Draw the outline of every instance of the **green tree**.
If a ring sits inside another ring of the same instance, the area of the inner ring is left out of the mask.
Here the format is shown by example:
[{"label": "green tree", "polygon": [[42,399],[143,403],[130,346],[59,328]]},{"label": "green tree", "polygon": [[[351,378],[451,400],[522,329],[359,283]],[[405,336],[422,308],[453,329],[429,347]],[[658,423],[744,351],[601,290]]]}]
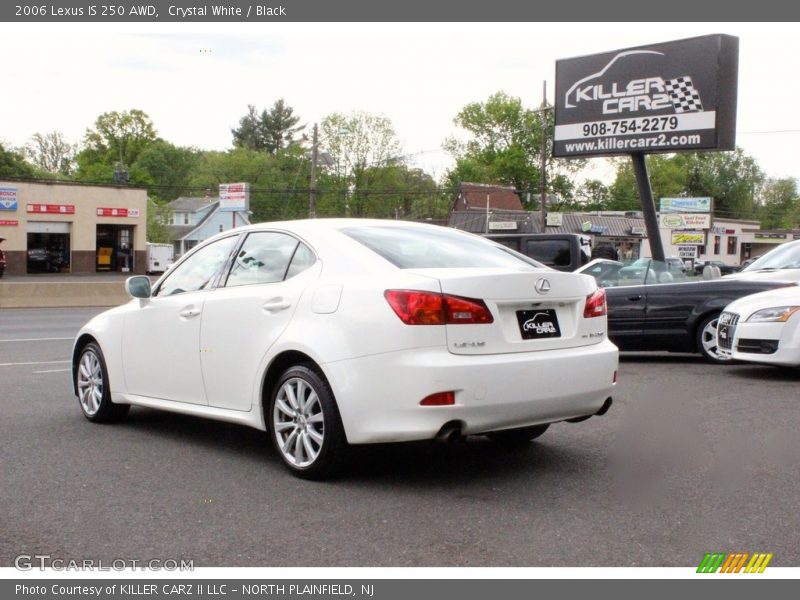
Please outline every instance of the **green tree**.
[{"label": "green tree", "polygon": [[88,129],[85,135],[84,142],[87,151],[110,155],[111,160],[119,160],[121,147],[124,159],[127,164],[131,164],[136,161],[141,151],[157,139],[157,133],[154,125],[148,115],[139,109],[119,112],[115,111],[101,114],[95,122],[93,129]]},{"label": "green tree", "polygon": [[[764,182],[764,175],[754,159],[738,149],[732,152],[685,153],[673,155],[654,154],[646,158],[654,198],[682,196],[697,197],[712,197],[714,204],[714,213],[722,217],[743,218],[753,218],[755,211],[755,198]],[[630,160],[618,159],[616,178],[610,189],[611,195],[609,210],[639,210],[641,206],[638,195],[638,190]]]},{"label": "green tree", "polygon": [[259,114],[254,105],[248,105],[248,112],[240,119],[238,127],[231,130],[234,147],[258,151],[265,151],[271,154],[275,154],[297,143],[296,136],[305,126],[297,126],[301,118],[294,114],[294,110],[281,98],[275,102],[270,109],[265,109]]},{"label": "green tree", "polygon": [[147,227],[147,241],[154,243],[171,243],[171,237],[167,226],[171,215],[171,210],[164,204],[159,203],[152,198],[148,198]]},{"label": "green tree", "polygon": [[[660,197],[674,197],[688,194],[688,181],[689,177],[684,163],[678,158],[661,154],[654,154],[646,157],[652,192],[657,204]],[[609,188],[610,196],[605,210],[630,211],[636,211],[641,210],[637,183],[634,174],[631,160],[626,157],[616,159],[617,171],[615,180]]]},{"label": "green tree", "polygon": [[782,179],[770,179],[765,182],[761,194],[762,205],[758,212],[763,229],[791,229],[797,226],[800,221],[800,200],[798,196],[797,183],[795,179],[789,178]]},{"label": "green tree", "polygon": [[129,111],[103,113],[96,120],[93,128],[87,129],[84,139],[84,148],[77,156],[77,167],[76,178],[80,180],[97,181],[113,181],[114,171],[118,169],[121,156],[130,174],[130,183],[148,183],[147,174],[137,170],[134,166],[142,152],[157,139],[157,132],[149,116],[141,110],[133,109]]},{"label": "green tree", "polygon": [[219,183],[246,182],[251,183],[250,208],[253,213],[251,220],[257,222],[268,220],[303,217],[307,215],[308,205],[309,163],[300,149],[288,149],[277,155],[273,155],[245,148],[236,148],[227,152],[212,151],[199,153],[189,184],[194,188],[205,188],[210,195],[217,195]]},{"label": "green tree", "polygon": [[591,211],[610,210],[608,207],[610,203],[611,195],[609,188],[602,181],[595,179],[590,179],[583,182],[576,192],[576,208],[585,211]]},{"label": "green tree", "polygon": [[239,127],[231,130],[233,137],[233,144],[235,148],[241,148],[258,151],[263,150],[266,146],[264,135],[263,125],[254,105],[248,105],[248,113],[239,119]]},{"label": "green tree", "polygon": [[686,163],[685,169],[688,173],[687,194],[691,196],[711,196],[714,202],[714,213],[722,217],[745,218],[752,218],[755,213],[757,196],[765,180],[765,175],[753,157],[746,155],[742,149],[738,148],[733,152],[717,152],[677,155],[673,160]]},{"label": "green tree", "polygon": [[104,113],[96,120],[94,128],[87,130],[83,149],[77,156],[76,178],[83,181],[114,182],[115,173],[120,167],[120,150],[122,152],[125,169],[128,173],[128,184],[147,186],[152,197],[158,200],[168,200],[179,196],[190,183],[199,153],[196,149],[177,146],[158,137],[155,126],[145,113],[136,109],[129,111]]},{"label": "green tree", "polygon": [[159,138],[146,146],[131,167],[137,182],[150,186],[150,195],[155,198],[163,200],[173,199],[181,195],[183,189],[188,186],[199,157],[199,153],[196,149],[176,146]]},{"label": "green tree", "polygon": [[[542,117],[546,120],[545,129],[552,132],[552,111],[542,112],[524,107],[520,99],[509,95],[501,91],[494,94],[484,102],[473,102],[464,107],[454,119],[454,123],[466,131],[470,137],[466,142],[451,137],[445,141],[444,146],[455,159],[456,165],[446,176],[447,187],[455,188],[460,182],[469,181],[513,186],[521,192],[532,192],[532,197],[538,198],[540,179],[540,152],[542,145]],[[552,141],[549,135],[544,140],[546,157],[547,191],[569,200],[572,192],[567,175],[583,165],[585,161],[565,161],[552,158]]]},{"label": "green tree", "polygon": [[0,177],[27,178],[34,177],[35,173],[33,166],[26,162],[25,158],[19,153],[6,149],[0,143]]},{"label": "green tree", "polygon": [[402,146],[397,139],[391,120],[384,116],[361,112],[354,112],[349,114],[334,113],[324,118],[320,126],[320,144],[331,157],[331,164],[323,168],[325,175],[323,180],[330,194],[332,192],[342,200],[344,213],[354,216],[365,216],[373,214],[378,210],[377,196],[369,190],[377,188],[376,177],[384,169],[403,166]]},{"label": "green tree", "polygon": [[293,109],[285,104],[284,98],[276,101],[270,109],[263,112],[261,118],[266,148],[267,151],[273,154],[296,143],[296,134],[304,129],[305,125],[299,126],[300,117],[294,114]]},{"label": "green tree", "polygon": [[78,146],[68,141],[61,132],[53,131],[44,133],[36,132],[24,149],[25,156],[35,165],[43,171],[54,176],[68,177],[74,175],[76,164],[75,160]]}]

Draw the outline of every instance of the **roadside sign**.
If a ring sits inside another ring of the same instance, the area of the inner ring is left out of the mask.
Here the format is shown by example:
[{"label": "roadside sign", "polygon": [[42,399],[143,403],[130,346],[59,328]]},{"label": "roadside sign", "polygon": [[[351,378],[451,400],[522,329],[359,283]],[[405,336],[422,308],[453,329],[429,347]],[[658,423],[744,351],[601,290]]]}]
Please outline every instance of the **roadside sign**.
[{"label": "roadside sign", "polygon": [[557,61],[554,142],[553,156],[562,157],[705,150],[734,150],[735,135],[738,65],[738,38],[728,35],[708,35],[694,38],[649,45]]},{"label": "roadside sign", "polygon": [[245,211],[249,209],[249,201],[250,187],[249,183],[229,183],[219,185],[219,210],[222,212],[230,212]]}]

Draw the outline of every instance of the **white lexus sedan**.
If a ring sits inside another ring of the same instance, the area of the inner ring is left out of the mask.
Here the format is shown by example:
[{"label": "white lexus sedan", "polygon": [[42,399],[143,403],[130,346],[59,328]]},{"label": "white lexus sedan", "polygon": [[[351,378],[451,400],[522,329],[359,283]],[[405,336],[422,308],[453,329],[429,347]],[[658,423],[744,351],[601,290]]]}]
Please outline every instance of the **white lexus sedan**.
[{"label": "white lexus sedan", "polygon": [[800,366],[800,287],[794,285],[743,297],[729,304],[720,315],[717,331],[717,343],[719,351],[736,360],[746,361],[784,366]]},{"label": "white lexus sedan", "polygon": [[542,434],[552,422],[582,420],[608,411],[618,363],[618,349],[606,338],[606,295],[589,276],[554,271],[484,238],[442,227],[394,221],[328,219],[258,224],[222,233],[191,250],[151,287],[148,277],[130,277],[125,285],[132,301],[94,317],[77,335],[73,353],[73,384],[84,416],[95,423],[120,420],[132,404],[242,424],[267,431],[283,463],[297,476],[323,478],[340,466],[348,445],[455,437],[481,433],[499,442],[524,443]]}]

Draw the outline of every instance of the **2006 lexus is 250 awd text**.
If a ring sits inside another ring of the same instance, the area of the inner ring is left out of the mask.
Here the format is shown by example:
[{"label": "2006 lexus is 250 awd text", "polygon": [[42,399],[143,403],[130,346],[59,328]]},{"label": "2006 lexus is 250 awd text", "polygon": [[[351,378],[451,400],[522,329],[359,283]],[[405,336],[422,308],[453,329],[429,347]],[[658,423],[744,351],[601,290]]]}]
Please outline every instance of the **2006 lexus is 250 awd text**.
[{"label": "2006 lexus is 250 awd text", "polygon": [[125,285],[132,301],[96,316],[78,332],[73,351],[73,385],[84,415],[92,422],[118,421],[135,405],[234,422],[267,431],[278,454],[292,473],[309,479],[328,476],[340,466],[349,445],[483,434],[500,443],[523,443],[539,436],[554,422],[582,420],[609,410],[618,364],[618,350],[606,337],[606,295],[590,276],[556,271],[481,237],[438,226],[395,221],[324,219],[259,224],[221,233],[191,250],[152,286],[147,277],[130,277]]}]

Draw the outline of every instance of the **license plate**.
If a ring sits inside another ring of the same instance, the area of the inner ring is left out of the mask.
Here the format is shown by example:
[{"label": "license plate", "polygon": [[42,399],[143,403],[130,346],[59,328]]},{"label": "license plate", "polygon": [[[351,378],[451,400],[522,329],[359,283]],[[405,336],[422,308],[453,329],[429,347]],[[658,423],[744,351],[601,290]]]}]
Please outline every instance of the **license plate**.
[{"label": "license plate", "polygon": [[539,309],[537,310],[521,310],[516,312],[518,322],[522,339],[536,339],[560,337],[560,330],[555,309]]},{"label": "license plate", "polygon": [[732,341],[731,338],[732,338],[729,325],[718,325],[718,329],[717,333],[718,341],[720,348],[726,349],[730,349]]}]

